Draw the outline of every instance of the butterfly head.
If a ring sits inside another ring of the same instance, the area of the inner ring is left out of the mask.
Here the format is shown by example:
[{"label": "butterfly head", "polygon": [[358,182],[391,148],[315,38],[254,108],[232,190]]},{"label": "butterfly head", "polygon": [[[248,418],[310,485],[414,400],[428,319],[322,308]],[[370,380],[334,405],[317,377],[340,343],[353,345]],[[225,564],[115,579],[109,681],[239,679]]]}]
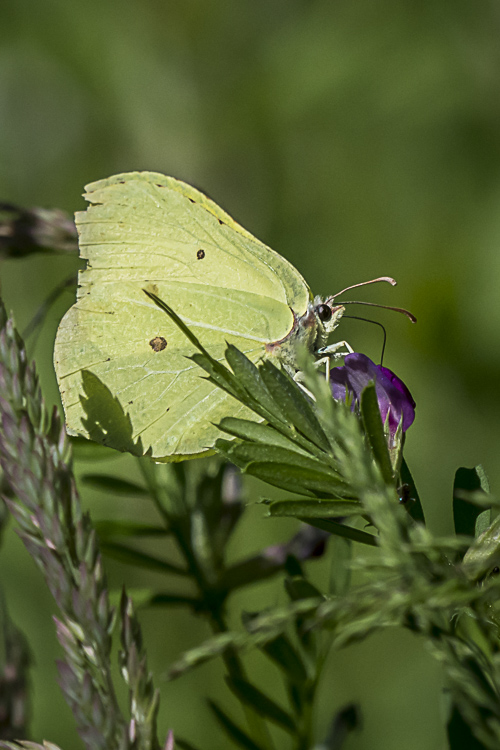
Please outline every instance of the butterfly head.
[{"label": "butterfly head", "polygon": [[345,307],[341,304],[337,304],[331,299],[325,300],[317,295],[312,303],[309,304],[306,314],[299,319],[299,326],[304,329],[312,328],[316,333],[312,337],[312,350],[315,351],[325,346],[329,335],[336,329],[345,311]]},{"label": "butterfly head", "polygon": [[324,301],[321,297],[317,296],[314,300],[312,307],[316,320],[319,329],[324,329],[325,334],[328,335],[336,329],[345,311],[345,307],[341,304],[336,304],[330,299]]}]

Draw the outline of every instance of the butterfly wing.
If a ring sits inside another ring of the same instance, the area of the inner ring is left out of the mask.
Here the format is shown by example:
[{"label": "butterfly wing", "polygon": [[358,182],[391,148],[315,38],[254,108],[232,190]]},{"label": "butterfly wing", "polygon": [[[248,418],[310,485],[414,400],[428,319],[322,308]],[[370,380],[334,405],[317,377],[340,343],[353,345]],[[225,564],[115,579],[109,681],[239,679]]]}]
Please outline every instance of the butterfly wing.
[{"label": "butterfly wing", "polygon": [[250,413],[230,396],[204,380],[198,367],[188,358],[194,351],[186,337],[142,291],[146,287],[170,305],[216,359],[222,359],[227,341],[234,344],[255,362],[264,356],[266,343],[283,339],[293,326],[292,308],[299,315],[304,313],[311,295],[305,281],[290,263],[252,236],[207,197],[185,183],[163,175],[145,172],[118,175],[89,185],[85,196],[91,206],[76,215],[81,256],[87,260],[87,268],[80,273],[77,301],[60,323],[55,344],[55,366],[70,434],[83,435],[120,450],[171,460],[199,455],[210,449],[220,434],[213,424],[225,414],[251,417]]}]

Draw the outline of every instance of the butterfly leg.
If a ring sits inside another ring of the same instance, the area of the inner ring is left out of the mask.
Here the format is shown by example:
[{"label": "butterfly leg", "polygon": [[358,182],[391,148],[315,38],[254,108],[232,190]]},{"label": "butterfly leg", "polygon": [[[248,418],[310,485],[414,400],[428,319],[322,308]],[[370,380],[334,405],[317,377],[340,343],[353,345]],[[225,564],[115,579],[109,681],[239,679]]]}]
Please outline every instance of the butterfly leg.
[{"label": "butterfly leg", "polygon": [[[325,376],[327,381],[329,380],[330,368],[332,359],[335,361],[347,356],[345,355],[354,351],[347,341],[340,341],[326,347],[321,348],[316,352],[321,357],[314,362],[315,369],[325,364]],[[294,381],[314,400],[313,394],[305,387],[301,381],[304,379],[304,374],[300,371],[296,371],[293,376]],[[337,351],[343,347],[347,350],[347,352]]]},{"label": "butterfly leg", "polygon": [[325,364],[325,371],[326,379],[329,380],[331,360],[339,360],[346,356],[346,352],[338,351],[343,347],[346,349],[348,354],[355,352],[347,341],[343,340],[322,348],[318,350],[317,354],[321,357],[315,361],[315,366],[318,367]]}]

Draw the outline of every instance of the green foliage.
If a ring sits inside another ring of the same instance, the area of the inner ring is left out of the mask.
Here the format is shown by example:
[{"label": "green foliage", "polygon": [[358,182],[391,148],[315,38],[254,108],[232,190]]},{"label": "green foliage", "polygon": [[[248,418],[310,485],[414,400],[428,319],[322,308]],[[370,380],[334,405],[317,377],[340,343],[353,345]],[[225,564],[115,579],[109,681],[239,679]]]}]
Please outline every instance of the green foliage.
[{"label": "green foliage", "polygon": [[[122,608],[123,642],[129,656],[135,654],[140,664],[133,670],[122,655],[123,673],[130,690],[130,720],[124,717],[119,707],[111,674],[111,647],[115,613],[109,603],[102,560],[89,516],[82,511],[72,472],[70,446],[56,412],[50,418],[44,405],[34,367],[27,364],[26,352],[12,322],[0,306],[0,463],[11,492],[6,502],[19,527],[19,533],[26,547],[41,570],[58,605],[62,617],[55,619],[57,634],[66,659],[59,664],[60,683],[65,696],[72,709],[83,741],[88,748],[142,748],[152,750],[159,748],[154,725],[158,699],[151,696],[152,688],[143,656],[139,629],[134,619],[130,603]],[[151,707],[145,712],[143,707],[149,703]]]},{"label": "green foliage", "polygon": [[492,517],[490,508],[483,510],[467,498],[474,492],[483,492],[489,494],[489,484],[483,468],[480,465],[472,469],[461,468],[456,471],[453,490],[453,510],[455,530],[457,534],[462,534],[472,536],[478,536],[490,525]]},{"label": "green foliage", "polygon": [[[448,472],[458,457],[470,468],[480,457],[498,489],[499,324],[498,267],[499,254],[498,181],[500,159],[498,3],[443,2],[408,4],[386,0],[250,3],[204,2],[132,4],[91,0],[83,4],[6,0],[0,30],[2,41],[0,175],[3,196],[28,205],[79,207],[81,186],[92,177],[139,166],[171,172],[202,187],[304,272],[314,288],[324,292],[390,269],[401,285],[387,301],[411,305],[419,318],[419,326],[392,325],[388,343],[389,363],[417,389],[418,419],[407,457],[418,484],[431,528],[449,528]],[[382,660],[393,662],[393,632],[375,648],[350,652],[347,670],[360,671],[367,698],[366,744],[372,748],[441,746],[436,711],[430,720],[414,711],[415,736],[404,738],[403,721],[390,725],[393,714],[410,707],[421,690],[425,661],[408,651],[407,680],[401,691],[392,682]],[[67,258],[36,256],[2,265],[2,290],[20,322],[29,320],[40,299],[66,271]],[[63,299],[37,342],[38,368],[48,402],[55,398],[51,347],[56,321],[66,304]],[[342,334],[358,351],[379,352],[370,327],[346,320]],[[34,719],[37,732],[52,726],[64,733],[64,716],[45,710],[35,694]],[[23,607],[32,633],[42,630],[44,609],[27,595]],[[27,576],[26,564],[8,557],[3,574],[20,576],[11,587],[14,591]],[[369,699],[370,666],[375,650],[383,666]],[[203,726],[202,747],[230,744],[224,736],[221,743]],[[193,722],[196,685],[183,713],[185,722]],[[44,661],[37,659],[34,684],[45,682]],[[86,440],[84,449],[98,460],[106,455]],[[161,628],[151,639],[156,651],[165,638]],[[171,626],[174,639],[187,622]],[[107,469],[120,475],[125,461]],[[247,535],[255,533],[251,519],[245,520]],[[147,539],[138,536],[134,542],[143,549]],[[117,501],[116,509],[133,506]],[[48,682],[41,688],[48,701]],[[435,702],[426,690],[427,706]]]},{"label": "green foliage", "polygon": [[[188,592],[153,590],[136,594],[143,606],[186,606],[209,621],[215,637],[184,654],[168,671],[170,680],[219,655],[225,663],[227,687],[244,708],[245,726],[212,699],[210,709],[232,743],[247,750],[275,750],[275,741],[267,723],[275,724],[294,750],[309,750],[314,744],[313,710],[328,650],[354,644],[385,628],[399,626],[421,636],[443,668],[452,705],[448,730],[451,750],[459,750],[464,734],[456,730],[462,720],[481,747],[492,750],[500,744],[500,616],[497,611],[500,556],[500,515],[491,521],[491,509],[497,507],[481,468],[457,471],[453,494],[457,537],[437,538],[424,526],[418,494],[404,458],[389,455],[373,386],[362,392],[360,414],[332,399],[325,379],[304,359],[302,385],[268,361],[256,366],[232,345],[226,349],[226,365],[212,358],[166,304],[156,299],[200,351],[193,358],[208,374],[209,379],[257,414],[266,424],[230,417],[218,426],[234,439],[217,441],[217,450],[245,472],[296,494],[281,500],[265,501],[270,517],[290,516],[306,521],[309,526],[286,543],[228,565],[225,550],[244,509],[234,472],[219,458],[200,464],[154,464],[147,458],[136,459],[144,480],[140,484],[105,474],[86,474],[83,481],[105,492],[153,503],[160,520],[156,524],[104,521],[99,524],[100,549],[89,516],[82,512],[72,475],[70,445],[56,415],[47,417],[34,368],[27,365],[23,344],[2,310],[0,337],[0,461],[9,490],[6,503],[19,524],[22,539],[43,572],[62,614],[55,627],[66,658],[60,666],[60,681],[86,747],[159,750],[156,727],[159,697],[148,668],[140,628],[130,597],[123,591],[118,616],[110,605],[100,550],[121,562],[185,580]],[[233,633],[227,626],[227,605],[233,591],[282,572],[289,604],[243,615],[243,629]],[[250,679],[242,657],[255,647],[279,672],[285,689],[286,705]],[[333,571],[329,591],[321,591],[306,577],[301,562],[313,556],[328,534],[333,535]],[[359,725],[359,708],[349,706],[332,718],[330,733],[315,749],[339,748],[349,732]],[[129,695],[127,719],[118,704],[110,668],[113,626],[118,619],[121,632],[120,667]],[[183,561],[180,565],[139,547],[153,536],[173,542]],[[377,548],[373,555],[350,557],[354,541]],[[372,528],[368,532],[357,527],[360,519]],[[362,574],[353,585],[351,568]],[[171,733],[164,748],[174,748]],[[180,740],[177,746],[190,748],[188,740]]]},{"label": "green foliage", "polygon": [[[314,402],[291,377],[268,360],[256,366],[232,345],[227,346],[226,359],[230,369],[211,357],[199,341],[165,302],[149,295],[177,324],[200,352],[192,357],[208,374],[210,381],[230,393],[267,422],[263,427],[243,419],[225,418],[218,427],[239,439],[237,441],[217,440],[216,449],[245,472],[284,489],[300,493],[317,501],[304,506],[299,500],[293,513],[294,501],[288,501],[287,514],[306,520],[321,515],[324,501],[334,516],[344,514],[349,507],[356,506],[359,513],[363,512],[361,501],[364,493],[386,487],[385,482],[392,484],[395,496],[395,481],[383,435],[377,403],[364,406],[364,414],[375,408],[383,446],[365,440],[359,419],[346,404],[333,400],[324,379],[313,370],[303,354],[304,385],[314,397]],[[338,500],[339,513],[335,513],[335,504]],[[350,534],[347,524],[343,529],[344,533]],[[361,538],[355,528],[352,535]],[[273,514],[273,502],[269,510]]]},{"label": "green foliage", "polygon": [[[247,633],[210,643],[193,651],[170,672],[172,677],[217,653],[233,648],[246,649],[276,640],[290,621],[306,631],[327,627],[337,648],[363,639],[378,629],[398,625],[424,636],[432,653],[443,665],[452,698],[478,740],[492,750],[500,743],[500,663],[498,643],[500,620],[495,608],[499,584],[496,574],[500,561],[500,516],[482,531],[487,518],[473,509],[479,498],[472,490],[489,491],[482,469],[460,470],[455,481],[454,506],[458,532],[474,532],[477,538],[469,548],[470,537],[437,539],[420,523],[415,521],[395,497],[395,487],[400,481],[387,449],[374,388],[369,386],[362,394],[360,410],[365,432],[360,431],[358,417],[342,404],[327,405],[320,376],[305,368],[304,383],[314,402],[285,374],[266,361],[257,368],[230,345],[225,355],[231,370],[214,361],[198,341],[190,334],[200,353],[193,358],[209,374],[209,378],[232,392],[241,402],[269,421],[266,432],[249,429],[245,420],[231,419],[226,430],[239,438],[238,442],[218,441],[217,449],[244,470],[279,486],[311,495],[323,493],[332,498],[350,497],[361,505],[365,516],[377,531],[378,557],[358,561],[368,580],[345,594],[325,600],[305,581],[297,590],[292,580],[287,586],[292,599],[306,605],[299,613],[294,606],[270,612],[246,622]],[[261,704],[271,711],[265,696],[247,691],[240,685],[239,699]],[[289,513],[296,502],[299,517],[306,518],[302,501],[290,499],[287,503]],[[311,481],[311,472],[325,466],[324,478],[315,485]],[[288,440],[290,445],[277,447],[274,432]],[[162,308],[181,326],[173,311],[163,303]],[[407,466],[404,477],[413,483]],[[274,721],[279,707],[273,706]],[[468,490],[467,500],[460,494]]]},{"label": "green foliage", "polygon": [[15,625],[10,618],[3,595],[0,595],[0,740],[13,740],[19,737],[26,736],[29,716],[30,703],[29,696],[29,668],[32,660],[29,648],[24,635]]},{"label": "green foliage", "polygon": [[28,741],[24,741],[20,742],[0,742],[0,747],[6,750],[60,750],[60,748],[54,744],[49,742],[43,742],[43,744],[36,743]]}]

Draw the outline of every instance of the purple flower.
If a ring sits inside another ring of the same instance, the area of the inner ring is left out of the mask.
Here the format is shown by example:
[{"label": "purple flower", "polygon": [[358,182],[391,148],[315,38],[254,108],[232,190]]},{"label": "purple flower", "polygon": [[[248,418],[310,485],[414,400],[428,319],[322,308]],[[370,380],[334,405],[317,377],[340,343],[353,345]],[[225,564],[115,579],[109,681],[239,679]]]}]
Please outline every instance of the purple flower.
[{"label": "purple flower", "polygon": [[402,430],[404,434],[414,421],[415,413],[415,402],[405,384],[389,369],[380,365],[376,365],[365,355],[361,353],[351,353],[344,358],[344,366],[333,368],[330,372],[330,383],[333,397],[337,400],[345,400],[348,393],[354,395],[354,403],[358,403],[365,387],[374,382],[383,424],[387,423],[390,437],[390,449],[393,444],[397,428],[402,418]]}]

